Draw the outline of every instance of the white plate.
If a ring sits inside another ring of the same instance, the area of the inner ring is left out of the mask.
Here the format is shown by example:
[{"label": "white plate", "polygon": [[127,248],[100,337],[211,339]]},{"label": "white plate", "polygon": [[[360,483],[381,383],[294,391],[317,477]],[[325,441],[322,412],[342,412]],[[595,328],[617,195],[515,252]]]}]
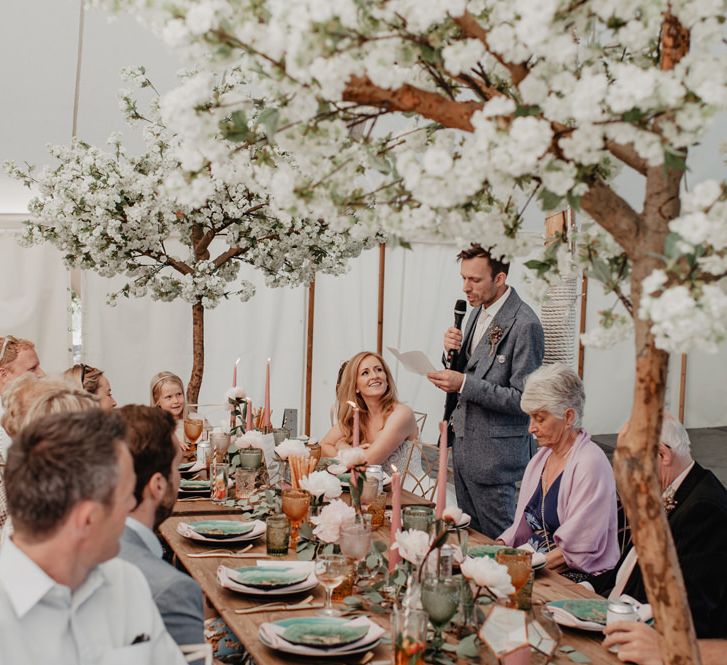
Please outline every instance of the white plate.
[{"label": "white plate", "polygon": [[184,522],[179,522],[177,526],[177,532],[181,535],[191,540],[207,543],[215,544],[219,546],[229,543],[236,543],[249,541],[257,539],[265,533],[266,527],[265,523],[255,519],[253,530],[248,533],[235,537],[222,539],[218,538],[209,538],[198,533],[189,527],[188,523]]},{"label": "white plate", "polygon": [[309,590],[318,586],[318,581],[311,569],[311,573],[304,581],[294,585],[275,589],[261,589],[244,585],[232,579],[229,573],[235,570],[224,566],[219,566],[217,570],[217,578],[218,582],[222,587],[239,593],[243,593],[247,595],[264,596],[281,596],[290,595]]},{"label": "white plate", "polygon": [[365,619],[370,625],[369,633],[354,643],[339,648],[325,649],[294,644],[286,642],[282,639],[277,640],[274,646],[265,635],[264,623],[259,628],[259,639],[266,646],[281,652],[318,658],[330,657],[334,658],[361,653],[373,648],[379,644],[382,634],[386,631],[366,617],[361,617],[352,621],[361,621]]}]

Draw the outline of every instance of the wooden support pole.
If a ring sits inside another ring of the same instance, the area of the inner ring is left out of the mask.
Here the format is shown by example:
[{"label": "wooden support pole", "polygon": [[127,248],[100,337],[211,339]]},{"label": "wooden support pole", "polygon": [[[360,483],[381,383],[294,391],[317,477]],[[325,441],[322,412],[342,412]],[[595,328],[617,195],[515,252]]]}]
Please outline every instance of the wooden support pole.
[{"label": "wooden support pole", "polygon": [[377,333],[377,353],[382,354],[383,346],[384,305],[385,268],[386,248],[385,242],[379,245],[379,266],[378,289]]},{"label": "wooden support pole", "polygon": [[310,435],[311,429],[312,386],[313,351],[314,335],[315,295],[315,279],[313,279],[309,285],[308,292],[308,307],[307,320],[306,343],[306,375],[305,384],[306,388],[305,401],[305,426],[304,433]]},{"label": "wooden support pole", "polygon": [[578,347],[578,374],[579,378],[583,379],[584,373],[585,348],[579,337],[586,331],[587,319],[588,280],[588,276],[584,273],[582,277],[581,286],[581,302]]},{"label": "wooden support pole", "polygon": [[679,420],[683,425],[685,421],[685,409],[686,387],[687,365],[687,354],[682,354],[681,357],[680,383],[679,400]]}]

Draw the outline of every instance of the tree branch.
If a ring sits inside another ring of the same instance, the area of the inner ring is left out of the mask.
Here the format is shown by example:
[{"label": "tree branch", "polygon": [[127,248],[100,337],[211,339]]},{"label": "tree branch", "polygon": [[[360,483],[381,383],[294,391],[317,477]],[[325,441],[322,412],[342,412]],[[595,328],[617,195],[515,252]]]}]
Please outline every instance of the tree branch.
[{"label": "tree branch", "polygon": [[220,267],[233,258],[243,253],[243,248],[235,246],[230,248],[215,258],[213,263],[216,268]]},{"label": "tree branch", "polygon": [[581,199],[581,207],[605,229],[609,232],[629,256],[633,256],[634,246],[643,222],[642,216],[635,211],[628,202],[619,195],[609,186],[600,179],[592,184]]},{"label": "tree branch", "polygon": [[518,85],[528,74],[529,70],[526,65],[519,63],[508,63],[498,54],[491,50],[487,41],[487,32],[477,20],[470,12],[466,11],[463,15],[453,19],[467,37],[479,40],[498,62],[502,65],[509,71],[514,85]]},{"label": "tree branch", "polygon": [[646,177],[648,166],[646,160],[640,157],[634,148],[632,144],[623,145],[611,140],[605,142],[606,149],[615,157],[640,174]]},{"label": "tree branch", "polygon": [[185,263],[168,255],[150,251],[145,251],[140,254],[163,264],[171,267],[183,274],[193,274],[193,269]]},{"label": "tree branch", "polygon": [[453,101],[439,94],[423,90],[407,84],[393,90],[382,88],[376,85],[367,77],[354,76],[349,79],[343,94],[344,101],[354,102],[386,109],[390,111],[415,112],[446,127],[473,132],[474,128],[471,122],[471,116],[483,107],[483,103],[472,101]]}]

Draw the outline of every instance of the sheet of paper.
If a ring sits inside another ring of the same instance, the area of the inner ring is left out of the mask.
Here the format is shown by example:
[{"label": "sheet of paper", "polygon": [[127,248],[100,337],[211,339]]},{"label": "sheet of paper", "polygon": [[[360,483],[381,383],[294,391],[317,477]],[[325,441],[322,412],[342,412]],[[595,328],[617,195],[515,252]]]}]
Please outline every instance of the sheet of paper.
[{"label": "sheet of paper", "polygon": [[438,371],[431,363],[425,354],[420,351],[414,351],[402,352],[392,347],[386,347],[404,367],[411,372],[425,376],[430,372]]}]

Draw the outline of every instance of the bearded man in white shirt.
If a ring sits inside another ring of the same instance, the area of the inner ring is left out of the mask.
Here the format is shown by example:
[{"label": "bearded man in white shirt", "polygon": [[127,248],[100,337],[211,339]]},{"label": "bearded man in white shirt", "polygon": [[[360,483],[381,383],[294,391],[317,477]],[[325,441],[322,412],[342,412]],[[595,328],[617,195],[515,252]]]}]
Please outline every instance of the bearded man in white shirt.
[{"label": "bearded man in white shirt", "polygon": [[[0,338],[0,397],[10,381],[26,373],[30,373],[40,378],[46,375],[41,368],[34,344],[28,340],[8,335]],[[5,460],[11,440],[6,431],[0,425],[0,460]],[[1,398],[0,400],[0,422],[4,412]]]},{"label": "bearded man in white shirt", "polygon": [[185,659],[167,632],[140,570],[116,558],[126,516],[135,506],[133,461],[124,441],[125,427],[119,414],[95,410],[79,413],[54,415],[33,422],[20,433],[9,450],[5,476],[10,514],[16,531],[0,553],[0,641],[4,663],[75,665],[108,665],[126,663],[137,665],[182,665]]}]

